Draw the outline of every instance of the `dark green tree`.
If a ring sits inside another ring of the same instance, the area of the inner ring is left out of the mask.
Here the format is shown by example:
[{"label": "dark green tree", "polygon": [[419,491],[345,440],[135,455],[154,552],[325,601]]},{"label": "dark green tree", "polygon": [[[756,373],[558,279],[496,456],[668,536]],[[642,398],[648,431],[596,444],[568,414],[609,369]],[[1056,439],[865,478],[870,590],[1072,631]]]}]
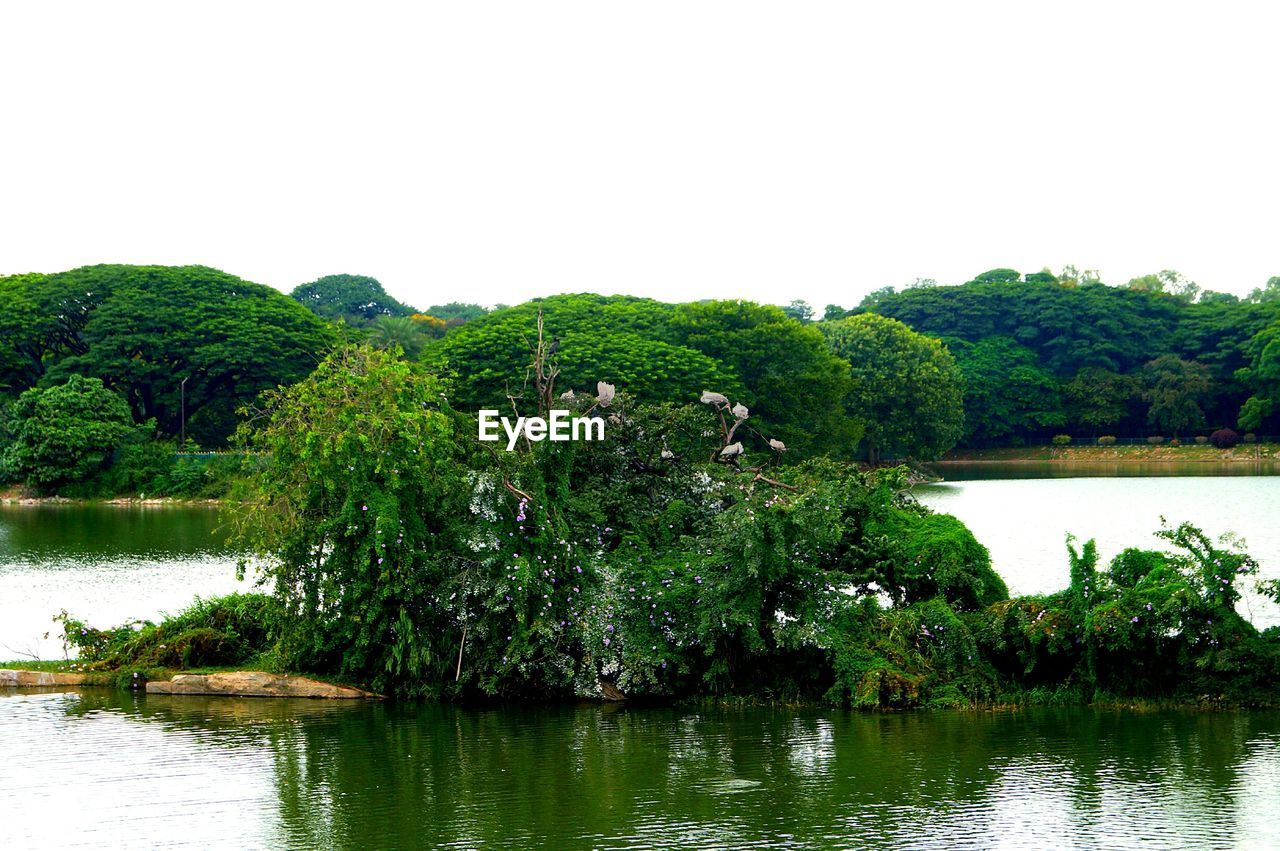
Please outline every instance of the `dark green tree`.
[{"label": "dark green tree", "polygon": [[50,491],[61,485],[81,482],[103,469],[116,451],[129,442],[145,438],[150,430],[147,426],[135,426],[128,406],[120,395],[105,387],[100,379],[71,375],[65,383],[26,391],[16,401],[10,414],[13,433],[11,442],[0,459],[0,470],[6,478],[23,482],[42,491]]},{"label": "dark green tree", "polygon": [[954,446],[963,433],[963,378],[953,356],[939,341],[914,332],[904,324],[875,314],[863,314],[818,325],[832,351],[849,364],[851,387],[845,400],[848,417],[862,424],[864,444],[869,462],[878,463],[883,456],[934,459]]},{"label": "dark green tree", "polygon": [[1197,362],[1184,360],[1172,355],[1165,355],[1144,365],[1141,374],[1143,385],[1142,395],[1148,406],[1147,422],[1155,429],[1169,432],[1175,437],[1184,430],[1202,425],[1204,418],[1203,404],[1210,394],[1212,386],[1209,370],[1206,366]]},{"label": "dark green tree", "polygon": [[299,285],[290,293],[291,297],[304,305],[315,314],[326,319],[341,319],[352,325],[364,325],[382,316],[397,317],[406,317],[416,312],[413,308],[400,302],[388,294],[378,280],[367,276],[341,274],[322,277],[312,282]]}]

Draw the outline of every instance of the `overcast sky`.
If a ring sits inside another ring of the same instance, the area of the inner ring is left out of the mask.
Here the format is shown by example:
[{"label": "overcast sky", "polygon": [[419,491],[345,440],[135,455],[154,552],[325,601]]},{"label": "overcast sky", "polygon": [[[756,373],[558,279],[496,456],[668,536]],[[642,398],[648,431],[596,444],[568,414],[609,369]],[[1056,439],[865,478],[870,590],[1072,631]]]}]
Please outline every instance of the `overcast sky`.
[{"label": "overcast sky", "polygon": [[374,275],[397,297],[421,307],[444,301],[509,302],[564,291],[626,292],[672,300],[736,296],[771,302],[856,303],[869,289],[925,277],[951,283],[996,266],[1097,268],[1111,283],[1163,268],[1175,268],[1209,288],[1244,293],[1280,272],[1280,113],[1276,41],[1280,16],[1267,5],[1143,2],[878,4],[863,10],[850,3],[547,2],[418,4],[407,9],[370,3],[12,3],[0,14],[0,272],[53,271],[96,262],[205,264],[284,289],[332,272]]}]

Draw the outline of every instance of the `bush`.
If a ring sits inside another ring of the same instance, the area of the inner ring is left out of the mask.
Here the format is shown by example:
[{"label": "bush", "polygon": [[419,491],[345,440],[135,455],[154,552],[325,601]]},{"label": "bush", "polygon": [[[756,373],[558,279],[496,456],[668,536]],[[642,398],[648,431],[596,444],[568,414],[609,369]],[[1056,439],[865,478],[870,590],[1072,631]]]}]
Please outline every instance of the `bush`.
[{"label": "bush", "polygon": [[1212,445],[1220,449],[1226,449],[1236,447],[1240,442],[1240,437],[1235,431],[1228,428],[1224,428],[1215,431],[1210,435],[1209,440]]},{"label": "bush", "polygon": [[1149,436],[1146,440],[1149,445],[1159,445],[1163,444],[1165,440],[1163,436]]},{"label": "bush", "polygon": [[227,596],[196,601],[185,610],[158,623],[135,621],[109,629],[96,629],[64,613],[57,619],[62,623],[64,644],[77,649],[81,663],[90,669],[111,670],[228,666],[242,664],[269,647],[275,600],[263,594],[232,594]]},{"label": "bush", "polygon": [[1209,442],[1209,437],[1202,435],[1195,437],[1195,441],[1197,445],[1207,445]]},{"label": "bush", "polygon": [[1072,439],[1070,435],[1064,434],[1057,434],[1052,439],[1052,444],[1056,446],[1065,446],[1070,444]]},{"label": "bush", "polygon": [[1107,446],[1115,445],[1117,441],[1116,437],[1109,435],[1099,436],[1097,440],[1098,445]]},{"label": "bush", "polygon": [[135,426],[128,405],[120,394],[105,387],[100,379],[73,375],[63,385],[25,391],[13,406],[14,438],[0,463],[8,477],[44,491],[54,491],[60,486],[82,482],[102,470],[117,450],[142,438],[151,426]]},{"label": "bush", "polygon": [[1243,441],[1247,444],[1253,444],[1257,442],[1257,435],[1251,432],[1249,432],[1243,435]]}]

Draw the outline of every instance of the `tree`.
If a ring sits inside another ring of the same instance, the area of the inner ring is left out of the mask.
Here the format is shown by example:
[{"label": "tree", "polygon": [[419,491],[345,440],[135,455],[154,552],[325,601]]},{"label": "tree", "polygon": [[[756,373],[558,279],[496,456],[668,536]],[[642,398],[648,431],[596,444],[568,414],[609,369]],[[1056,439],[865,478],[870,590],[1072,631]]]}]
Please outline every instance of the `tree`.
[{"label": "tree", "polygon": [[315,281],[297,286],[290,294],[292,298],[301,303],[318,316],[327,319],[341,319],[352,325],[365,325],[382,316],[397,317],[406,317],[417,311],[388,295],[381,283],[375,278],[357,275],[340,274],[321,277]]},{"label": "tree", "polygon": [[415,359],[421,351],[428,339],[423,327],[425,323],[417,322],[414,316],[379,316],[369,324],[368,340],[379,349],[392,349],[398,346],[407,358]]},{"label": "tree", "polygon": [[795,299],[782,308],[784,314],[803,323],[807,323],[812,321],[814,317],[814,309],[808,302],[801,299]]},{"label": "tree", "polygon": [[830,352],[816,326],[807,326],[785,315],[779,308],[742,301],[710,301],[678,306],[670,321],[671,333],[676,343],[696,350],[724,365],[744,390],[736,398],[770,425],[772,434],[785,442],[793,456],[803,456],[826,452],[850,452],[859,436],[844,416],[842,401],[849,384],[848,366]]},{"label": "tree", "polygon": [[0,462],[6,476],[42,490],[52,490],[61,485],[81,482],[105,467],[114,452],[130,440],[143,438],[150,429],[145,426],[135,426],[129,408],[122,397],[104,386],[101,380],[72,374],[64,384],[25,391],[16,401],[11,412],[13,438]]},{"label": "tree", "polygon": [[1265,285],[1254,289],[1247,298],[1250,302],[1267,304],[1280,302],[1280,276],[1274,276],[1269,278]]},{"label": "tree", "polygon": [[963,379],[954,358],[939,341],[916,333],[901,322],[873,314],[864,314],[818,325],[834,353],[849,363],[851,388],[846,397],[847,415],[863,424],[867,459],[874,464],[886,455],[933,459],[953,447],[963,432]]},{"label": "tree", "polygon": [[282,647],[289,666],[328,671],[382,688],[421,694],[441,682],[457,649],[457,637],[442,613],[438,593],[443,583],[466,566],[470,492],[456,417],[443,406],[444,383],[386,352],[366,347],[348,347],[333,352],[304,382],[267,394],[263,411],[237,435],[243,449],[261,454],[262,466],[236,522],[242,541],[261,559],[283,610]]},{"label": "tree", "polygon": [[1131,377],[1098,367],[1084,367],[1063,388],[1066,401],[1068,418],[1071,423],[1096,435],[1097,431],[1117,424],[1126,416],[1130,400],[1138,393],[1138,385]]},{"label": "tree", "polygon": [[1156,430],[1170,431],[1175,438],[1182,430],[1200,425],[1204,420],[1203,404],[1212,390],[1211,374],[1206,366],[1194,361],[1187,361],[1172,355],[1166,355],[1149,362],[1142,368],[1143,398],[1149,405],[1147,421]]},{"label": "tree", "polygon": [[124,396],[138,422],[154,419],[162,435],[175,436],[181,431],[185,403],[188,436],[204,444],[218,444],[235,428],[235,411],[264,389],[298,380],[308,373],[335,337],[318,318],[280,292],[206,267],[99,265],[48,275],[30,275],[0,280],[0,290],[14,309],[0,312],[14,333],[0,334],[0,366],[11,365],[7,376],[0,376],[15,391],[62,382],[74,374],[94,376]]},{"label": "tree", "polygon": [[456,302],[451,302],[447,304],[430,306],[426,311],[427,314],[447,321],[452,320],[461,320],[459,324],[471,321],[486,315],[489,311],[481,305]]},{"label": "tree", "polygon": [[1040,366],[1034,352],[1007,337],[990,337],[975,343],[952,338],[944,342],[955,357],[964,380],[965,442],[972,444],[991,444],[1015,438],[1024,439],[1051,429],[1059,429],[1065,425],[1059,381]]},{"label": "tree", "polygon": [[582,294],[556,296],[489,313],[454,330],[424,353],[424,360],[456,373],[453,401],[459,409],[507,407],[509,392],[519,396],[525,380],[540,310],[547,335],[556,344],[560,373],[558,384],[564,391],[593,389],[598,381],[605,380],[642,401],[692,402],[705,389],[717,386],[734,393],[742,387],[736,375],[721,362],[693,348],[676,343],[670,325],[676,306],[641,298]]},{"label": "tree", "polygon": [[1272,415],[1280,412],[1280,320],[1257,333],[1247,346],[1251,357],[1249,365],[1237,372],[1237,376],[1250,390],[1251,394],[1241,407],[1238,419],[1239,428],[1249,431],[1258,431],[1269,421]]}]

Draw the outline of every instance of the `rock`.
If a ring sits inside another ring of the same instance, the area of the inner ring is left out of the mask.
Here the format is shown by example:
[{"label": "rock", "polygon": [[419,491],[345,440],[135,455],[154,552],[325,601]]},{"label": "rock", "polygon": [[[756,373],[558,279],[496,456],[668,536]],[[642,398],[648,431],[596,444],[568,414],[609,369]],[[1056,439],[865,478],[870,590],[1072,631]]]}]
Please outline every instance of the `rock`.
[{"label": "rock", "polygon": [[169,681],[151,681],[146,684],[146,693],[151,694],[192,695],[218,695],[260,697],[342,699],[375,698],[375,694],[351,687],[335,685],[302,677],[279,675],[263,672],[227,672],[210,674],[177,674]]},{"label": "rock", "polygon": [[599,683],[601,694],[606,701],[617,702],[625,701],[627,697],[614,683],[606,679],[600,678]]},{"label": "rock", "polygon": [[28,687],[51,686],[80,685],[84,684],[86,679],[85,675],[81,673],[16,670],[5,669],[0,671],[0,687]]}]

